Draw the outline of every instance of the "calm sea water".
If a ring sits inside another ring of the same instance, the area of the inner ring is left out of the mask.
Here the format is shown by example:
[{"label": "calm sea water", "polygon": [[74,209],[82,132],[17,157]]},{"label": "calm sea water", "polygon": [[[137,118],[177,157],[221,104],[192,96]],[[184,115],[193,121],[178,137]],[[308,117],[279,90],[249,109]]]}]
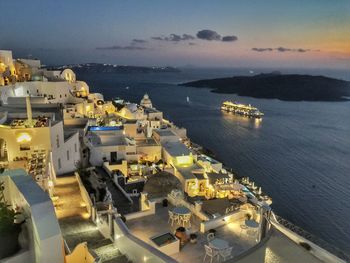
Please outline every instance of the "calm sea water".
[{"label": "calm sea water", "polygon": [[[155,107],[164,112],[165,117],[186,128],[189,136],[192,140],[212,150],[220,160],[243,176],[249,176],[273,198],[273,209],[278,214],[310,232],[346,251],[350,250],[350,102],[286,102],[273,99],[257,99],[233,95],[212,93],[208,90],[177,86],[178,83],[197,79],[249,74],[247,69],[185,69],[180,73],[134,74],[102,74],[78,75],[79,79],[85,80],[89,84],[92,91],[103,93],[106,99],[118,96],[133,102],[139,102],[144,93],[148,93]],[[231,100],[252,104],[266,114],[261,122],[220,112],[220,104],[225,100]],[[283,72],[314,74],[322,74],[339,78],[350,80],[350,72],[343,71],[299,70],[290,69]],[[190,103],[185,102],[188,95]],[[256,68],[254,72],[262,72]]]}]

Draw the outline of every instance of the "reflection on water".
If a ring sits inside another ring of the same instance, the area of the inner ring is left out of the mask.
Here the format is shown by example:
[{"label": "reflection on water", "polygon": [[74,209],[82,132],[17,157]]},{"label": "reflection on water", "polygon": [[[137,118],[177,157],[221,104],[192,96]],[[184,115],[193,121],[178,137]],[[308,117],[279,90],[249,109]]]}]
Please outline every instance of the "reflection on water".
[{"label": "reflection on water", "polygon": [[245,116],[239,115],[232,113],[224,111],[220,111],[222,112],[222,116],[225,121],[232,121],[230,122],[235,123],[238,125],[245,126],[243,127],[250,128],[258,129],[261,127],[262,123],[262,118],[250,118]]}]

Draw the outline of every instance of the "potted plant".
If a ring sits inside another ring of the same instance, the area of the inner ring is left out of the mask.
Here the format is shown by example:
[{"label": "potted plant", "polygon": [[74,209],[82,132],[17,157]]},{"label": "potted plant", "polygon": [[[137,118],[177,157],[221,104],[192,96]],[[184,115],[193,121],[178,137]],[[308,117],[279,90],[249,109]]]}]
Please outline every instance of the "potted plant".
[{"label": "potted plant", "polygon": [[180,244],[183,245],[185,244],[188,238],[187,239],[186,233],[186,229],[183,227],[179,227],[176,229],[175,236],[180,240]]},{"label": "potted plant", "polygon": [[193,244],[197,243],[197,235],[195,233],[191,233],[193,234],[190,234],[190,242]]},{"label": "potted plant", "polygon": [[162,202],[162,206],[164,207],[168,207],[168,200],[167,199],[163,199]]},{"label": "potted plant", "polygon": [[1,243],[0,250],[0,259],[8,257],[16,253],[20,248],[18,240],[18,237],[21,229],[20,224],[16,224],[15,221],[16,217],[19,213],[12,209],[6,202],[4,195],[4,182],[0,182],[0,245]]}]

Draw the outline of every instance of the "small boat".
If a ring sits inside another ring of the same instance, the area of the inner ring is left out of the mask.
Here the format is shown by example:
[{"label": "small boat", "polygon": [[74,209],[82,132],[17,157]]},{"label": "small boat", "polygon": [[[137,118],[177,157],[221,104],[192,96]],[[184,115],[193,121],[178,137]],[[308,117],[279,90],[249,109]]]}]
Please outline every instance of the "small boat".
[{"label": "small boat", "polygon": [[126,86],[128,87],[124,88],[128,90],[129,88],[129,86]]},{"label": "small boat", "polygon": [[190,101],[190,99],[188,95],[186,98],[187,103],[191,102]]}]

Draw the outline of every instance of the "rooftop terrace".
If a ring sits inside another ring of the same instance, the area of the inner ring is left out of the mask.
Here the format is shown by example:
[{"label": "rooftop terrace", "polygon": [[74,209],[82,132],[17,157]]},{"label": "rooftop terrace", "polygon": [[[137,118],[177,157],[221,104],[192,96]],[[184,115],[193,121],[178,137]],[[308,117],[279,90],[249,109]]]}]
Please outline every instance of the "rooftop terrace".
[{"label": "rooftop terrace", "polygon": [[[174,207],[163,207],[160,205],[156,205],[156,214],[130,220],[128,219],[126,223],[132,234],[139,238],[145,242],[152,245],[150,238],[157,235],[168,232],[173,233],[180,226],[175,223],[173,226],[168,221],[168,210]],[[244,223],[243,221],[236,221],[238,222],[229,223],[221,227],[216,228],[216,237],[227,241],[233,248],[232,256],[236,256],[242,253],[256,244],[256,236],[249,235],[244,231],[241,230],[240,225]],[[197,243],[193,244],[188,242],[182,247],[180,251],[170,256],[179,262],[202,262],[205,254],[204,244],[208,244],[206,237],[208,233],[200,233],[199,231],[200,219],[192,215],[191,220],[192,227],[188,228],[190,233],[195,233],[198,235],[197,239]]]}]

